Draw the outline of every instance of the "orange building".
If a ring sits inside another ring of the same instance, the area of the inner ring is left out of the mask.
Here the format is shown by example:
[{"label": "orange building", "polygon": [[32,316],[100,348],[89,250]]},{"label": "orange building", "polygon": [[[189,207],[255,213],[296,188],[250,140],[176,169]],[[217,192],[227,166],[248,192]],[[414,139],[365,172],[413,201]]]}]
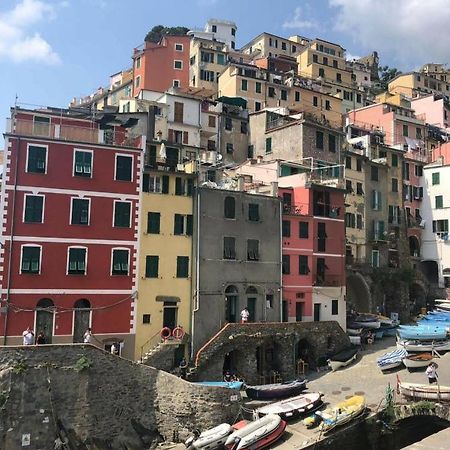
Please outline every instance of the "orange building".
[{"label": "orange building", "polygon": [[133,96],[137,97],[141,90],[164,92],[171,87],[180,87],[187,88],[189,85],[189,70],[190,36],[172,36],[168,35],[163,37],[159,43],[145,42],[144,47],[134,49],[133,57]]}]

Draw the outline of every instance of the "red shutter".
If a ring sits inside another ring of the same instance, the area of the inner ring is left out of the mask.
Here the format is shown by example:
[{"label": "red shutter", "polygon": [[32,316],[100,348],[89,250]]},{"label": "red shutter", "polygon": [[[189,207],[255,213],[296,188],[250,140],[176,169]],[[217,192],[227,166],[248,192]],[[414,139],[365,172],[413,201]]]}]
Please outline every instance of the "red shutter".
[{"label": "red shutter", "polygon": [[168,132],[168,141],[172,143],[174,142],[174,131],[173,129],[169,129]]}]

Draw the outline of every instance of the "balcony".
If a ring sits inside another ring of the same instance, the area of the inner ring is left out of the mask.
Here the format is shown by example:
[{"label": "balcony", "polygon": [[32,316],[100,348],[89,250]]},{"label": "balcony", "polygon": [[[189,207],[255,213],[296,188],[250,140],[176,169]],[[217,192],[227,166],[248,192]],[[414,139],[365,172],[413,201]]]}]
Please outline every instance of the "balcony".
[{"label": "balcony", "polygon": [[297,216],[306,215],[306,213],[304,209],[305,205],[292,204],[288,203],[283,203],[282,206],[282,214],[286,215],[290,215]]},{"label": "balcony", "polygon": [[341,274],[337,274],[319,273],[317,274],[316,274],[314,286],[327,287],[334,287],[341,286],[345,284],[344,277],[345,276]]},{"label": "balcony", "polygon": [[411,214],[408,214],[407,217],[407,224],[408,228],[424,228],[424,223],[423,219],[419,216],[416,217]]},{"label": "balcony", "polygon": [[99,129],[97,123],[91,122],[91,128],[60,124],[48,123],[38,123],[31,120],[19,119],[7,119],[7,132],[16,135],[51,139],[72,142],[80,142],[94,144],[140,148],[142,144],[142,136],[129,137],[124,129],[120,130],[105,130]]},{"label": "balcony", "polygon": [[342,212],[344,208],[336,206],[329,204],[320,203],[316,203],[313,208],[313,212],[314,216],[326,217],[333,218],[342,218]]}]

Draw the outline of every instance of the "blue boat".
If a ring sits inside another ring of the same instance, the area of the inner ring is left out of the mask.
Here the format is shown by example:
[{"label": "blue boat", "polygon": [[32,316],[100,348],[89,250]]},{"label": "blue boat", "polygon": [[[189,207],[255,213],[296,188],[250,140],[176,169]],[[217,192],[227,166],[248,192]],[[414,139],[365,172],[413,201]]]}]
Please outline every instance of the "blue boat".
[{"label": "blue boat", "polygon": [[383,371],[387,370],[392,369],[401,365],[403,360],[408,354],[406,350],[402,348],[403,349],[398,349],[390,352],[383,355],[377,359],[377,364],[379,368]]},{"label": "blue boat", "polygon": [[424,340],[434,340],[445,339],[447,336],[447,331],[445,327],[437,326],[407,326],[401,325],[398,329],[398,333],[399,337],[403,340],[409,340],[413,339]]},{"label": "blue boat", "polygon": [[241,381],[232,381],[228,382],[222,381],[203,381],[199,382],[194,383],[196,384],[207,386],[220,387],[236,390],[241,390],[243,386],[244,383]]},{"label": "blue boat", "polygon": [[379,328],[384,332],[384,336],[392,336],[390,337],[396,336],[398,326],[393,326],[395,325],[389,326],[383,326],[383,325]]}]

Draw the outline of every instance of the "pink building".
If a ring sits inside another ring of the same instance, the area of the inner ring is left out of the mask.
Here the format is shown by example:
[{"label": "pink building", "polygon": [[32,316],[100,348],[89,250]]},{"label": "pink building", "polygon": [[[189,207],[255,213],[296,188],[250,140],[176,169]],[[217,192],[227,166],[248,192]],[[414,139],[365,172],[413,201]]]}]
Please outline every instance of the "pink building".
[{"label": "pink building", "polygon": [[417,117],[423,120],[428,124],[443,129],[448,129],[450,132],[450,103],[442,96],[434,94],[432,94],[425,96],[416,98],[411,100],[411,108],[414,110]]}]

